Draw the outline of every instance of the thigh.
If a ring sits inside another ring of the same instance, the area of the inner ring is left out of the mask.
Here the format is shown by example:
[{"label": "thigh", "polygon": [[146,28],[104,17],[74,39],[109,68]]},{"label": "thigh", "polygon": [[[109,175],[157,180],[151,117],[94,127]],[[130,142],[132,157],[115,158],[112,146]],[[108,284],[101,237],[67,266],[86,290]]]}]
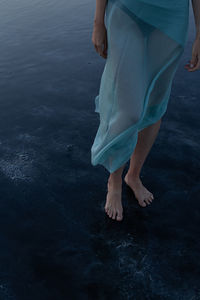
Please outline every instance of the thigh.
[{"label": "thigh", "polygon": [[148,78],[145,65],[146,63],[146,28],[144,33],[141,22],[138,24],[137,19],[134,19],[121,9],[115,5],[112,5],[109,9],[109,14],[107,14],[108,53],[108,56],[106,64],[106,69],[109,79],[112,78],[114,98],[112,108],[112,118],[111,122],[117,124],[118,129],[122,131],[132,125],[138,122],[143,108],[143,103],[145,92],[145,88],[148,84],[147,79]]}]

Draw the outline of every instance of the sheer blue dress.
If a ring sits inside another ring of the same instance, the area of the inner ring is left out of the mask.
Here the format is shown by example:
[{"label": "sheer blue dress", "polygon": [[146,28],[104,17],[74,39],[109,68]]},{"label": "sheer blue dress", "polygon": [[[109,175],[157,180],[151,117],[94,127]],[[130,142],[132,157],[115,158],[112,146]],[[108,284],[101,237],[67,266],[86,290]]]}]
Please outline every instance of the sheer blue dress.
[{"label": "sheer blue dress", "polygon": [[156,122],[163,116],[166,111],[170,95],[172,82],[187,39],[188,32],[189,10],[189,0],[108,0],[106,5],[105,24],[107,29],[108,49],[107,57],[101,79],[99,92],[94,101],[95,109],[99,116],[99,125],[91,150],[91,162],[94,166],[98,164],[102,165],[111,173],[126,163],[130,158],[137,143],[138,132],[144,128]]}]

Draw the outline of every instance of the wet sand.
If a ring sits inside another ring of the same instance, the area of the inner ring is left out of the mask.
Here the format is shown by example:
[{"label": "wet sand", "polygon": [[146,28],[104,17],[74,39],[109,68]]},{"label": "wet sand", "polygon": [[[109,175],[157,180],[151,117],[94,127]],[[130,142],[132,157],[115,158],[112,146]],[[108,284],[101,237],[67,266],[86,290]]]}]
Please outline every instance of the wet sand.
[{"label": "wet sand", "polygon": [[93,299],[174,300],[200,300],[200,244],[199,240],[200,228],[200,172],[200,121],[199,117],[200,101],[199,72],[189,73],[182,67],[190,58],[194,29],[192,20],[187,46],[174,80],[169,106],[163,120],[159,134],[142,171],[142,178],[147,187],[154,193],[155,199],[152,205],[145,208],[139,207],[130,190],[124,184],[123,191],[124,221],[120,222],[110,220],[104,212],[104,207],[108,172],[101,166],[93,167],[90,163],[90,150],[98,125],[98,116],[94,111],[94,99],[98,91],[100,79],[105,61],[97,55],[91,42],[94,3],[90,1],[57,1],[17,1],[10,0],[1,2],[0,21],[1,30],[0,41],[0,181],[1,194],[0,209],[0,299],[39,300]]}]

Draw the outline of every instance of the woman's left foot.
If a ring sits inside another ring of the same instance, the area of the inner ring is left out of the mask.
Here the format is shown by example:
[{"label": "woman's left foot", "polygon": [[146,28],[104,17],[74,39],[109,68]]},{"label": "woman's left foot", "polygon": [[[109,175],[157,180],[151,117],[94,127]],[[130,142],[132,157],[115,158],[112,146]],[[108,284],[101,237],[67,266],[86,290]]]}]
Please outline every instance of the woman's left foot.
[{"label": "woman's left foot", "polygon": [[131,188],[134,193],[135,196],[138,201],[140,206],[144,207],[150,204],[154,198],[153,194],[145,188],[141,181],[139,177],[134,177],[130,175],[129,176],[128,172],[124,178],[124,180],[129,187]]}]

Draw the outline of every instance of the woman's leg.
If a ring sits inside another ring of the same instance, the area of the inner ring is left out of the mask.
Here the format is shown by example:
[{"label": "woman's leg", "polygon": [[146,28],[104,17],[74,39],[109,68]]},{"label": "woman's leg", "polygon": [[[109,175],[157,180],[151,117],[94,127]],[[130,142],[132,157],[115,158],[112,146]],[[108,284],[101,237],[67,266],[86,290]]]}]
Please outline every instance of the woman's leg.
[{"label": "woman's leg", "polygon": [[123,166],[116,170],[115,172],[111,173],[108,179],[107,190],[108,191],[107,194],[105,207],[105,211],[108,215],[111,218],[120,221],[123,219],[123,210],[121,201],[122,187],[122,175],[125,165],[123,165]]},{"label": "woman's leg", "polygon": [[[153,198],[153,194],[146,189],[143,185],[140,179],[140,173],[145,160],[155,140],[159,130],[161,122],[161,118],[160,120],[144,129],[139,132],[137,144],[133,153],[130,160],[130,164],[129,169],[124,179],[126,183],[130,186],[134,193],[140,205],[144,207],[151,202]],[[109,217],[116,220],[121,221],[123,218],[123,209],[121,200],[122,188],[122,175],[125,165],[124,165],[114,172],[109,174],[108,183],[108,191],[106,199],[105,210]]]},{"label": "woman's leg", "polygon": [[129,169],[124,179],[126,183],[133,191],[140,205],[144,207],[147,205],[145,203],[150,204],[154,198],[152,193],[147,190],[143,185],[140,179],[140,173],[145,160],[157,136],[160,126],[161,122],[161,118],[160,120],[153,124],[142,130],[138,133],[138,139],[137,144],[133,153],[130,160],[130,164]]}]

